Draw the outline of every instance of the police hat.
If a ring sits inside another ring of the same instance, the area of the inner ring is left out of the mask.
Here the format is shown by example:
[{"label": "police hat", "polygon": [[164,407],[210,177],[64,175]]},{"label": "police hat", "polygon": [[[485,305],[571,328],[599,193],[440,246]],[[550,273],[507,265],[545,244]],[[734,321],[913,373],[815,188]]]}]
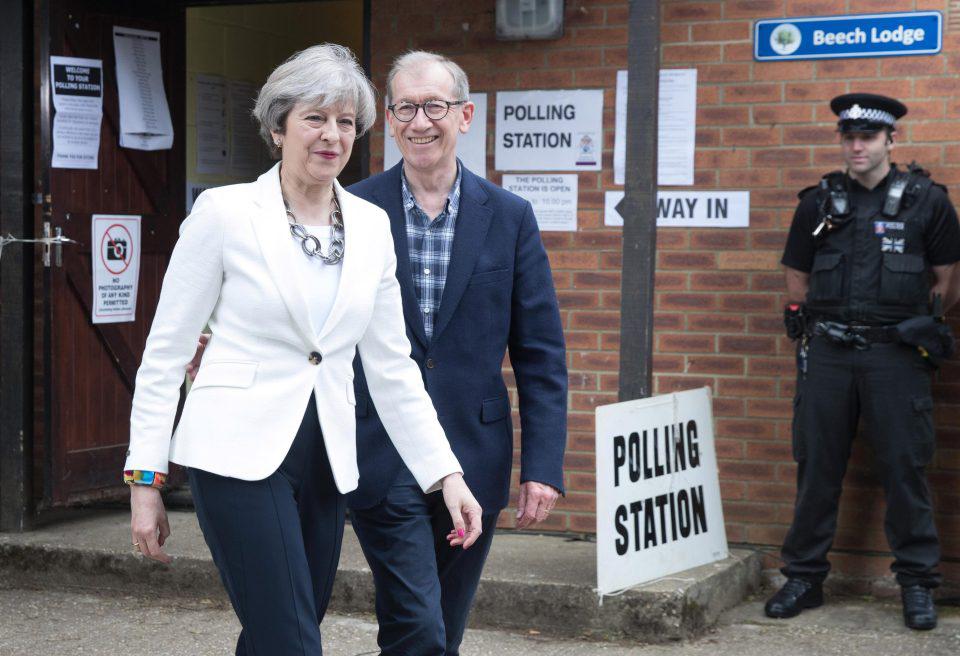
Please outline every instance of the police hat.
[{"label": "police hat", "polygon": [[830,103],[831,110],[839,117],[838,128],[840,132],[876,132],[888,127],[895,128],[895,121],[907,113],[907,106],[895,99],[880,95],[865,93],[851,93],[835,97]]}]

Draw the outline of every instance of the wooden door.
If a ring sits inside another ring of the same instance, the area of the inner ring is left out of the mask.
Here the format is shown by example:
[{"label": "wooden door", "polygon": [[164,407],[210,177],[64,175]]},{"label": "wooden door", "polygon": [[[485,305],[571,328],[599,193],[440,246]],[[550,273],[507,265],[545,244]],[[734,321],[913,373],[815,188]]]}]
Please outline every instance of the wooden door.
[{"label": "wooden door", "polygon": [[[159,294],[161,282],[184,212],[185,180],[184,132],[185,62],[185,13],[180,3],[104,0],[48,0],[39,17],[39,32],[49,34],[49,43],[41,46],[38,71],[41,142],[38,177],[46,202],[36,221],[46,220],[80,243],[63,247],[63,266],[43,269],[43,362],[44,503],[60,505],[125,493],[121,472],[129,437],[129,417],[134,381]],[[173,149],[154,151],[133,150],[119,147],[119,114],[113,38],[113,26],[159,31],[165,93],[174,129]],[[52,111],[50,100],[49,56],[60,55],[99,59],[103,62],[103,114],[97,170],[50,168]],[[140,214],[142,239],[136,321],[127,323],[92,324],[91,214]]]}]

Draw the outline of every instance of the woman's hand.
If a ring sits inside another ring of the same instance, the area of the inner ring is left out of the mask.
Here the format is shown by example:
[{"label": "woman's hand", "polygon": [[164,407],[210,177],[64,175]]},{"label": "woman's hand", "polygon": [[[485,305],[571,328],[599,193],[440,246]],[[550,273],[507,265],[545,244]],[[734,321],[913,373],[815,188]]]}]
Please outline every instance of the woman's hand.
[{"label": "woman's hand", "polygon": [[461,546],[465,549],[469,548],[479,537],[482,532],[482,512],[481,508],[464,481],[461,473],[454,473],[446,476],[441,482],[443,497],[454,527],[447,537],[451,547]]},{"label": "woman's hand", "polygon": [[209,341],[210,337],[210,333],[201,333],[198,339],[198,345],[194,356],[186,368],[186,372],[191,382],[194,381],[199,369],[202,359],[205,347]]},{"label": "woman's hand", "polygon": [[160,492],[157,488],[141,485],[131,485],[131,522],[132,544],[144,556],[166,564],[170,563],[172,559],[161,549],[170,534],[170,529]]}]

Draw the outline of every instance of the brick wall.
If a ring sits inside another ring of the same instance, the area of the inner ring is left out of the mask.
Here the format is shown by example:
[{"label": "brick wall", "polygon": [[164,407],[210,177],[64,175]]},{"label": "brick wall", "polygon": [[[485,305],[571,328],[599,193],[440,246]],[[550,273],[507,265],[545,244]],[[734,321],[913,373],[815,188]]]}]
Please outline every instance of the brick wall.
[{"label": "brick wall", "polygon": [[[728,538],[776,552],[791,518],[795,475],[789,436],[794,377],[792,346],[782,335],[783,280],[778,262],[799,189],[815,183],[821,174],[841,164],[827,99],[844,91],[865,90],[901,97],[910,107],[894,160],[919,160],[960,196],[960,35],[946,35],[942,55],[900,58],[763,63],[752,61],[751,21],[761,18],[923,9],[947,10],[948,0],[755,0],[663,1],[661,7],[662,67],[698,69],[696,188],[746,189],[751,192],[751,228],[728,230],[659,229],[655,317],[655,390],[659,394],[708,384],[714,391],[718,454]],[[614,188],[612,165],[615,72],[626,67],[628,2],[567,0],[564,38],[546,42],[497,42],[493,37],[493,0],[467,4],[380,0],[372,4],[372,74],[381,89],[392,58],[409,48],[433,49],[452,56],[467,70],[473,90],[490,92],[488,177],[499,183],[501,172],[493,170],[495,91],[512,89],[605,88],[603,172],[579,174],[579,230],[575,233],[545,232],[566,331],[570,377],[570,411],[566,475],[569,492],[547,524],[551,530],[594,532],[593,407],[617,400],[621,229],[603,227],[603,191]],[[864,556],[866,552],[885,552],[882,494],[869,465],[868,440],[860,439],[847,479],[834,560],[838,570],[854,576],[882,574],[890,560]],[[960,382],[960,364],[945,365],[937,383],[938,453],[931,471],[945,556],[960,560]],[[382,168],[382,129],[372,140],[373,171]],[[947,562],[945,569],[956,581],[960,567]],[[512,514],[507,513],[501,524],[512,525]]]}]

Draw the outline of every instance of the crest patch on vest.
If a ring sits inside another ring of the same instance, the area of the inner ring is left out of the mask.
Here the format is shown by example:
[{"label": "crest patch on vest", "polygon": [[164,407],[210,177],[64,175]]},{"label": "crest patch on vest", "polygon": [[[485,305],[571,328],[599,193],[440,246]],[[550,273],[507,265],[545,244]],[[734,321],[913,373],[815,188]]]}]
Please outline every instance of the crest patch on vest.
[{"label": "crest patch on vest", "polygon": [[892,221],[874,221],[874,232],[878,235],[884,235],[889,230],[897,230],[901,231],[905,229],[905,225],[904,222]]},{"label": "crest patch on vest", "polygon": [[905,247],[905,238],[897,238],[883,237],[881,240],[881,252],[888,253],[904,253]]}]

